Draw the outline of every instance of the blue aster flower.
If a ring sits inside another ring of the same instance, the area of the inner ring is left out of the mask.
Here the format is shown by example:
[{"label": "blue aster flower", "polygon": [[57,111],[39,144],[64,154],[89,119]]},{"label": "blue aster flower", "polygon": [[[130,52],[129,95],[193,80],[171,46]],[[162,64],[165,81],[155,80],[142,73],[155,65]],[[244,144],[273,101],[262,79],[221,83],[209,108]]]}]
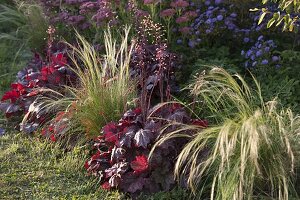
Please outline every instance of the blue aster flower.
[{"label": "blue aster flower", "polygon": [[272,61],[275,62],[279,61],[280,58],[277,56],[272,56]]},{"label": "blue aster flower", "polygon": [[265,60],[262,60],[261,64],[266,65],[268,64],[268,60],[267,59],[263,59]]},{"label": "blue aster flower", "polygon": [[247,37],[246,38],[245,37],[243,41],[245,42],[243,43],[247,43],[251,40]]},{"label": "blue aster flower", "polygon": [[217,18],[218,21],[222,21],[223,19],[223,15],[218,15]]},{"label": "blue aster flower", "polygon": [[179,38],[176,42],[178,43],[176,44],[182,44],[184,42],[180,39]]},{"label": "blue aster flower", "polygon": [[262,56],[263,53],[262,50],[258,50],[256,53],[257,58],[258,57]]}]

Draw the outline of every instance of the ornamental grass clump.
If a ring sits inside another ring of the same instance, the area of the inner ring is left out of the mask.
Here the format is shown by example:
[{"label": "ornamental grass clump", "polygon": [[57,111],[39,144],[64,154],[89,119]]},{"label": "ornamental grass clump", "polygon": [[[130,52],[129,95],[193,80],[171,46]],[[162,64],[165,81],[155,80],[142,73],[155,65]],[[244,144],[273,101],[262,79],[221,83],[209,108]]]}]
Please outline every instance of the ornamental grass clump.
[{"label": "ornamental grass clump", "polygon": [[[191,93],[203,102],[204,106],[211,114],[209,119],[212,124],[207,129],[202,129],[189,125],[184,125],[181,129],[169,134],[158,141],[156,147],[173,137],[187,137],[191,139],[185,146],[178,157],[175,168],[175,176],[183,181],[187,181],[188,185],[197,197],[210,196],[210,199],[252,199],[259,196],[267,196],[278,199],[289,199],[294,192],[293,183],[295,164],[295,148],[298,142],[300,120],[298,116],[294,116],[290,109],[279,109],[276,100],[264,103],[259,84],[254,78],[256,89],[252,90],[240,75],[231,75],[221,68],[214,68],[207,74],[203,74],[196,79],[195,83],[191,85]],[[188,130],[198,132],[192,135],[186,134]]]},{"label": "ornamental grass clump", "polygon": [[104,34],[104,39],[106,54],[103,56],[99,56],[94,48],[81,36],[77,33],[78,42],[78,46],[69,46],[74,50],[70,55],[70,57],[73,62],[74,68],[79,80],[79,85],[69,89],[75,98],[77,107],[74,118],[78,119],[85,129],[89,136],[97,135],[102,126],[111,121],[118,119],[127,109],[128,103],[134,99],[135,95],[135,81],[130,79],[129,72],[129,65],[132,48],[129,48],[128,41],[129,28],[126,28],[120,45],[117,45],[116,41],[112,38],[110,31],[106,31]]}]

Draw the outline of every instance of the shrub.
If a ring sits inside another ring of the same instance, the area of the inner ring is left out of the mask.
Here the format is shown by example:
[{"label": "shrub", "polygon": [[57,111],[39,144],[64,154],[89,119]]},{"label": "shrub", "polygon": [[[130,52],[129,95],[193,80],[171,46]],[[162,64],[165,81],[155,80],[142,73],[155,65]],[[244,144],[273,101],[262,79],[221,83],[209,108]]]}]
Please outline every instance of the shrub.
[{"label": "shrub", "polygon": [[295,142],[298,143],[299,125],[300,121],[298,116],[294,116],[290,109],[279,109],[275,100],[264,104],[259,85],[256,81],[256,90],[252,90],[243,79],[240,75],[231,76],[224,70],[220,68],[214,68],[207,74],[203,74],[197,78],[195,82],[191,87],[191,93],[203,101],[204,108],[210,111],[211,120],[214,124],[203,130],[199,129],[195,135],[191,136],[187,134],[182,134],[188,130],[195,131],[195,127],[187,125],[159,140],[156,146],[160,145],[172,138],[177,137],[187,137],[191,139],[185,146],[179,155],[175,168],[175,176],[181,180],[187,180],[189,186],[194,193],[199,192],[199,199],[204,195],[210,195],[210,199],[251,199],[258,195],[265,195],[280,199],[288,199],[294,191],[292,183],[295,160],[294,152],[295,148]]},{"label": "shrub", "polygon": [[[37,54],[35,56],[26,68],[18,72],[17,81],[11,85],[11,90],[6,92],[1,99],[0,108],[5,114],[7,118],[12,118],[17,123],[21,121],[22,117],[31,115],[28,121],[21,124],[21,130],[28,132],[32,132],[49,117],[49,113],[41,112],[37,115],[31,113],[30,106],[34,104],[37,98],[49,96],[49,90],[53,91],[53,94],[58,92],[63,93],[64,91],[63,85],[67,85],[74,81],[76,77],[74,73],[67,66],[67,60],[63,52],[59,52],[55,53],[51,53],[49,62],[43,60],[41,56]],[[40,110],[36,106],[35,111]]]},{"label": "shrub", "polygon": [[[144,194],[153,193],[160,191],[167,191],[173,188],[175,185],[173,174],[173,168],[175,163],[175,159],[186,141],[183,139],[175,139],[169,141],[156,150],[150,160],[147,158],[156,139],[161,138],[161,132],[167,122],[182,123],[192,123],[206,125],[205,121],[193,121],[188,115],[181,105],[172,103],[151,108],[149,114],[145,118],[141,108],[137,108],[126,112],[118,122],[111,122],[104,126],[102,130],[101,135],[96,138],[94,143],[95,153],[86,163],[85,166],[89,173],[98,177],[103,189],[117,188],[124,192],[129,192],[133,197],[143,192]],[[168,128],[165,132],[171,131],[175,131],[178,126],[174,125]]]}]

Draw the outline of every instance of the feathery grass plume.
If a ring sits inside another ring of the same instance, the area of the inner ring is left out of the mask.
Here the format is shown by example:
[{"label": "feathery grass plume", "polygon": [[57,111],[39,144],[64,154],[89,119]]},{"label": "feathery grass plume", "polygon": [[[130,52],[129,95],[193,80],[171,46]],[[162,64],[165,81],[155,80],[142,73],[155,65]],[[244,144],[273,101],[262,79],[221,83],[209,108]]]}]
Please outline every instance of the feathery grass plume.
[{"label": "feathery grass plume", "polygon": [[[208,109],[211,114],[211,120],[214,124],[205,129],[190,125],[183,125],[182,128],[160,139],[154,146],[158,146],[170,139],[176,137],[188,137],[190,140],[179,155],[175,168],[175,174],[178,179],[187,181],[188,185],[196,196],[194,197],[199,199],[210,194],[210,199],[233,200],[252,199],[260,195],[264,195],[284,200],[288,200],[295,191],[292,183],[295,165],[295,147],[299,145],[300,121],[299,116],[294,116],[290,109],[279,109],[276,100],[264,103],[258,82],[253,78],[257,86],[255,90],[251,89],[239,74],[231,75],[221,68],[213,68],[209,73],[200,75],[190,87],[192,95],[194,95],[204,103],[204,109]],[[196,134],[184,134],[187,132],[193,132]]]},{"label": "feathery grass plume", "polygon": [[136,95],[136,86],[135,81],[130,79],[129,70],[129,64],[133,45],[133,43],[129,49],[128,38],[130,28],[126,27],[120,45],[117,45],[116,40],[113,39],[109,28],[104,34],[104,41],[106,53],[103,57],[100,57],[94,48],[81,36],[77,32],[78,44],[79,45],[75,46],[68,44],[73,50],[70,56],[74,66],[74,71],[77,75],[79,79],[79,85],[74,88],[70,88],[70,91],[76,100],[77,102],[77,111],[73,116],[82,124],[89,136],[94,136],[99,134],[100,128],[109,122],[117,120],[127,109],[128,103],[134,99]]}]

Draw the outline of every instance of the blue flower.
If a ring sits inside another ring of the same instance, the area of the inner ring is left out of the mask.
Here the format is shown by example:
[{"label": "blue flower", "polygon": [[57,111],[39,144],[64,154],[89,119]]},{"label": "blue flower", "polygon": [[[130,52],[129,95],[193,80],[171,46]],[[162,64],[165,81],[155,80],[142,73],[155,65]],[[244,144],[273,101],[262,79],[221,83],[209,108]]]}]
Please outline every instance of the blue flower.
[{"label": "blue flower", "polygon": [[208,34],[212,32],[210,29],[207,29],[206,32]]},{"label": "blue flower", "polygon": [[180,39],[178,39],[177,42],[177,44],[182,44],[184,42]]},{"label": "blue flower", "polygon": [[209,1],[205,1],[205,5],[207,6],[210,5],[211,2],[208,0]]},{"label": "blue flower", "polygon": [[258,37],[258,41],[259,41],[263,40],[263,36],[262,35]]},{"label": "blue flower", "polygon": [[266,65],[268,64],[268,60],[267,59],[263,59],[265,60],[262,60],[261,64]]},{"label": "blue flower", "polygon": [[204,22],[207,24],[211,24],[211,19],[208,19]]},{"label": "blue flower", "polygon": [[259,50],[256,52],[256,56],[259,57],[262,55],[262,50]]},{"label": "blue flower", "polygon": [[275,62],[279,61],[279,57],[277,56],[272,56],[272,61]]},{"label": "blue flower", "polygon": [[189,40],[188,45],[190,46],[188,47],[194,48],[196,46],[196,42],[193,40]]},{"label": "blue flower", "polygon": [[223,19],[223,15],[218,15],[217,18],[218,21],[222,21]]},{"label": "blue flower", "polygon": [[250,57],[252,53],[252,50],[248,50],[246,54],[246,58]]},{"label": "blue flower", "polygon": [[245,56],[245,51],[243,49],[241,52],[242,57],[244,54]]},{"label": "blue flower", "polygon": [[215,4],[217,5],[221,3],[222,3],[223,0],[215,0]]},{"label": "blue flower", "polygon": [[247,43],[251,40],[250,39],[246,37],[246,39],[245,37],[243,41],[245,42],[243,43]]},{"label": "blue flower", "polygon": [[270,47],[265,47],[265,51],[268,52],[270,51]]},{"label": "blue flower", "polygon": [[230,16],[231,17],[235,18],[236,16],[237,18],[237,14],[235,13],[231,13]]}]

